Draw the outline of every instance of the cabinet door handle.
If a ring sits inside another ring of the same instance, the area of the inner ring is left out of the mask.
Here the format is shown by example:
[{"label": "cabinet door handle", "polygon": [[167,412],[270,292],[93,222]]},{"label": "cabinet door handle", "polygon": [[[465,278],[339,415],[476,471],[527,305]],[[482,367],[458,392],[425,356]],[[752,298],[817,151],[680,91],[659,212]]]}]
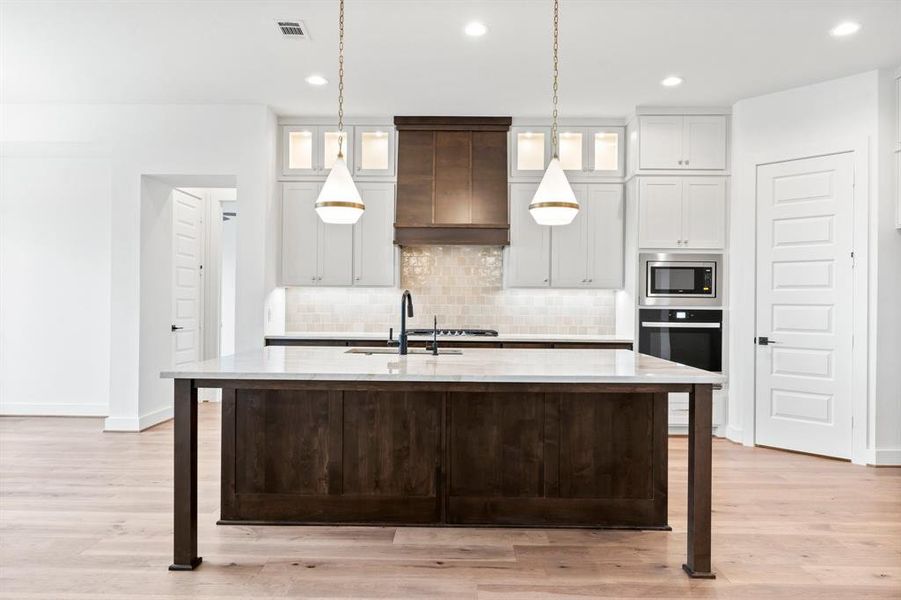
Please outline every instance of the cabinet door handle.
[{"label": "cabinet door handle", "polygon": [[546,277],[543,281],[544,283],[548,283],[549,281],[548,277],[547,279]]},{"label": "cabinet door handle", "polygon": [[689,164],[689,160],[686,159],[684,162],[685,165],[688,165]]},{"label": "cabinet door handle", "polygon": [[684,164],[683,163],[683,160],[679,160],[678,163],[680,165]]}]

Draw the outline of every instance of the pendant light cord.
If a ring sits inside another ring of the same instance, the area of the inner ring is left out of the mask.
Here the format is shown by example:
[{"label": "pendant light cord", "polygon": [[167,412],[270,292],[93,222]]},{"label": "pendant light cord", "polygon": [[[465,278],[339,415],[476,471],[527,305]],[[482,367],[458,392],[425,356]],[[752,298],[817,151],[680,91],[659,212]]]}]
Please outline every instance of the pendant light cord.
[{"label": "pendant light cord", "polygon": [[344,124],[343,120],[344,114],[343,110],[344,92],[344,9],[344,0],[339,0],[339,68],[338,73],[339,77],[338,90],[338,128],[339,132],[338,145],[338,158],[343,158]]},{"label": "pendant light cord", "polygon": [[554,0],[553,39],[553,102],[552,125],[551,138],[552,136],[552,157],[555,159],[559,158],[558,145],[558,126],[557,122],[558,114],[558,40],[559,18],[559,0]]}]

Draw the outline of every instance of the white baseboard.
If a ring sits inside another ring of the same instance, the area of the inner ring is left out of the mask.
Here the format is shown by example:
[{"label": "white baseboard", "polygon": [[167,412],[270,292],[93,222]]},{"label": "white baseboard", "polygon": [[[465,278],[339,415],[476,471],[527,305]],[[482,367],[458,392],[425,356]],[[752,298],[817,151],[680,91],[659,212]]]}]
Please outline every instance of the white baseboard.
[{"label": "white baseboard", "polygon": [[174,414],[173,407],[169,406],[145,414],[138,418],[128,417],[109,417],[105,420],[104,427],[104,431],[140,432],[155,425],[173,418]]},{"label": "white baseboard", "polygon": [[901,448],[895,448],[893,449],[876,449],[875,454],[874,465],[881,466],[901,466]]},{"label": "white baseboard", "polygon": [[725,437],[731,441],[735,442],[740,444],[743,443],[743,431],[741,428],[737,428],[730,425],[725,427]]},{"label": "white baseboard", "polygon": [[[684,436],[688,436],[688,425],[674,424],[668,424],[668,435]],[[714,425],[712,429],[713,436],[722,438],[724,435],[724,426],[720,425]]]},{"label": "white baseboard", "polygon": [[104,417],[108,415],[109,409],[108,404],[45,404],[23,403],[0,403],[0,415],[5,416],[49,416]]}]

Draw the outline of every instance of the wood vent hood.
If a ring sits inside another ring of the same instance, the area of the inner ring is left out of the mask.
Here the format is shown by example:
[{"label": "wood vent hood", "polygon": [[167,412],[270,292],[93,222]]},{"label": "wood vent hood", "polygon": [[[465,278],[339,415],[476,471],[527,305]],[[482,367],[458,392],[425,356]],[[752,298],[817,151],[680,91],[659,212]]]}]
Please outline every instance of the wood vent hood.
[{"label": "wood vent hood", "polygon": [[394,119],[398,137],[398,155],[395,233],[395,243],[401,245],[439,245],[456,244],[485,245],[509,245],[509,225],[507,171],[507,135],[512,121],[510,117],[409,117],[399,116]]}]

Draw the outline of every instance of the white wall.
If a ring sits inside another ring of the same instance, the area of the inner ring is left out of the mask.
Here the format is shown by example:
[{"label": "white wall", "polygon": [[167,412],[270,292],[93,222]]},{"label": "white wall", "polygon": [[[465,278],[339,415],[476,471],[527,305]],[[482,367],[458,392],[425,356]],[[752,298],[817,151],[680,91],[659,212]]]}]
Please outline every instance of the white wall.
[{"label": "white wall", "polygon": [[874,421],[875,447],[875,463],[901,465],[901,230],[895,227],[899,181],[894,151],[901,145],[901,137],[898,90],[895,78],[901,75],[901,68],[893,71],[880,71],[879,81],[878,201],[875,218],[876,239],[875,250],[877,285],[875,292],[875,333],[875,392],[876,412]]},{"label": "white wall", "polygon": [[110,165],[100,149],[87,145],[51,146],[25,143],[3,146],[0,158],[0,351],[0,414],[82,415],[107,415],[110,368],[110,292],[111,288],[110,225]]},{"label": "white wall", "polygon": [[[892,269],[897,269],[899,256],[880,256],[878,251],[887,230],[883,221],[884,198],[879,187],[879,162],[877,158],[881,132],[879,117],[879,71],[870,72],[739,101],[733,106],[733,179],[730,221],[730,251],[732,270],[729,287],[731,332],[729,344],[729,372],[730,380],[728,437],[735,440],[753,444],[754,361],[755,349],[751,342],[755,334],[755,230],[747,224],[755,222],[755,163],[765,156],[777,161],[803,149],[828,148],[843,140],[863,140],[865,154],[869,156],[869,170],[857,173],[858,189],[868,189],[869,223],[861,224],[864,240],[855,243],[855,252],[868,260],[869,326],[870,342],[868,378],[868,426],[866,430],[866,447],[854,455],[855,462],[875,462],[877,441],[875,422],[887,418],[880,425],[880,437],[890,442],[900,434],[901,422],[890,405],[897,402],[898,387],[876,387],[877,372],[888,361],[901,355],[900,338],[894,331],[881,331],[882,322],[889,328],[901,307],[896,294],[893,306],[877,305],[877,284],[892,278]],[[898,371],[897,361],[892,370]]]},{"label": "white wall", "polygon": [[[232,217],[222,222],[221,247],[222,251],[221,272],[220,303],[220,319],[221,323],[219,341],[219,351],[220,355],[234,354],[235,342],[235,331],[234,322],[236,285],[237,217]],[[222,202],[222,212],[237,212],[237,202]]]},{"label": "white wall", "polygon": [[[275,283],[274,242],[267,237],[275,228],[274,186],[275,116],[267,107],[256,105],[5,105],[0,106],[0,130],[5,174],[20,184],[11,184],[3,202],[19,209],[15,222],[31,223],[33,239],[68,240],[63,266],[78,266],[73,277],[44,278],[40,289],[85,298],[75,306],[52,301],[56,320],[78,330],[56,338],[59,356],[91,356],[94,362],[106,365],[91,385],[74,386],[62,378],[44,382],[48,393],[41,398],[22,394],[20,384],[4,402],[36,406],[50,398],[78,398],[78,407],[65,412],[105,411],[116,423],[141,421],[137,405],[139,383],[141,187],[143,175],[234,175],[242,216],[238,231],[236,322],[236,344],[239,349],[259,347],[263,342],[265,302]],[[11,286],[4,285],[4,317],[31,324],[35,332],[48,333],[51,328],[37,325],[51,314],[47,304],[28,301],[31,294],[21,275],[43,266],[41,257],[4,255],[4,273],[10,268]],[[35,145],[59,155],[83,145],[98,149],[95,159],[108,176],[72,170],[69,179],[45,177],[39,168],[28,168],[22,157]],[[92,201],[91,210],[80,218],[66,218],[65,211],[47,215],[45,204],[29,202],[28,190],[44,180],[62,187],[56,191],[49,189],[42,195],[54,197],[50,212],[68,210],[65,199],[68,187],[94,185],[106,189],[106,198]],[[11,375],[5,364],[1,377],[26,382],[43,378],[40,359],[21,363],[22,370]],[[22,332],[3,336],[0,354],[23,353]],[[41,348],[28,348],[35,358],[48,350]],[[95,381],[107,378],[107,385],[99,390]],[[7,315],[6,305],[22,310]],[[82,252],[90,254],[90,260],[78,261]]]}]

